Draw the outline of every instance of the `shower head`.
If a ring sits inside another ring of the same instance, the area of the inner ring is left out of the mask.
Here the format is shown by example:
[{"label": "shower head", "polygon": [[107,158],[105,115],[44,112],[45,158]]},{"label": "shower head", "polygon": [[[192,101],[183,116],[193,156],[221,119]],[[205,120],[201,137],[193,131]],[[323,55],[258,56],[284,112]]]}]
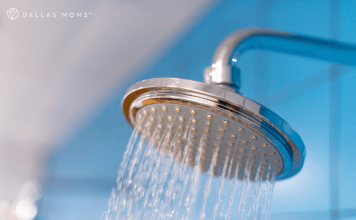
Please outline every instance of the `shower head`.
[{"label": "shower head", "polygon": [[[200,169],[204,172],[213,168],[215,175],[225,175],[229,177],[223,168],[229,163],[233,169],[231,173],[249,168],[252,180],[260,170],[273,170],[277,180],[291,177],[301,170],[305,156],[305,149],[304,144],[299,135],[280,117],[265,107],[243,96],[237,92],[239,85],[238,77],[239,71],[235,66],[238,56],[248,50],[255,49],[262,49],[318,58],[330,61],[356,65],[356,47],[336,42],[265,30],[253,29],[236,32],[225,39],[218,49],[214,57],[212,66],[206,68],[204,75],[205,83],[185,79],[171,78],[158,78],[145,80],[137,83],[129,88],[122,102],[123,111],[128,122],[139,130],[155,146],[163,152],[173,152],[193,166],[199,160]],[[237,177],[243,178],[243,171]]]},{"label": "shower head", "polygon": [[[221,175],[226,159],[233,162],[232,167],[235,168],[239,165],[251,164],[261,164],[261,170],[273,166],[278,179],[290,177],[301,169],[305,155],[304,145],[298,134],[282,119],[271,111],[259,104],[229,89],[210,84],[185,79],[171,78],[155,78],[138,82],[129,88],[123,100],[122,105],[125,116],[133,127],[141,124],[141,132],[150,137],[154,136],[155,144],[162,149],[169,148],[174,144],[178,153],[186,151],[191,165],[195,164],[195,160],[200,159],[202,171],[208,171],[216,148],[219,147],[216,157],[215,175]],[[164,130],[170,130],[171,137],[166,138],[166,141],[162,141],[165,137]],[[256,175],[257,167],[251,171],[251,177]],[[199,152],[199,146],[201,146],[200,158],[195,157]]]}]

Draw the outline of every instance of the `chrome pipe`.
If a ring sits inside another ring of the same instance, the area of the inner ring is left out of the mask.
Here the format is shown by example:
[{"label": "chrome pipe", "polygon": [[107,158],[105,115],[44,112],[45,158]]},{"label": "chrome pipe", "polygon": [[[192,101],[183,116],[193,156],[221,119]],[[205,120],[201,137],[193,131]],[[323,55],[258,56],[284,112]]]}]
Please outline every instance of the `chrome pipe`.
[{"label": "chrome pipe", "polygon": [[236,32],[227,37],[219,46],[214,56],[212,65],[206,68],[204,72],[204,82],[224,86],[228,85],[237,91],[240,86],[239,71],[237,67],[235,66],[240,55],[250,50],[264,50],[284,53],[319,59],[332,62],[340,63],[348,65],[356,65],[356,45],[348,44],[337,41],[321,39],[312,37],[261,29],[245,29]]}]

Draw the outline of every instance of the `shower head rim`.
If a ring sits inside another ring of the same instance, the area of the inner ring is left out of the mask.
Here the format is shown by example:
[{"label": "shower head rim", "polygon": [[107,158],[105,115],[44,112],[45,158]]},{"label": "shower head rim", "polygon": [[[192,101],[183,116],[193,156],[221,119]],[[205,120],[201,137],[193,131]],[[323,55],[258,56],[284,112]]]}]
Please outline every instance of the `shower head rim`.
[{"label": "shower head rim", "polygon": [[185,92],[189,91],[198,94],[216,99],[236,106],[243,109],[255,117],[259,117],[265,123],[277,130],[286,140],[290,146],[285,146],[291,153],[290,157],[293,157],[293,166],[289,168],[289,173],[277,179],[283,179],[294,175],[300,170],[304,162],[305,154],[305,148],[303,142],[300,137],[282,118],[263,106],[237,93],[214,85],[186,79],[172,78],[152,78],[154,79],[149,79],[138,82],[131,86],[124,97],[122,103],[122,108],[126,118],[132,127],[134,124],[133,119],[130,112],[131,104],[140,96],[145,93],[156,91],[176,90]]}]

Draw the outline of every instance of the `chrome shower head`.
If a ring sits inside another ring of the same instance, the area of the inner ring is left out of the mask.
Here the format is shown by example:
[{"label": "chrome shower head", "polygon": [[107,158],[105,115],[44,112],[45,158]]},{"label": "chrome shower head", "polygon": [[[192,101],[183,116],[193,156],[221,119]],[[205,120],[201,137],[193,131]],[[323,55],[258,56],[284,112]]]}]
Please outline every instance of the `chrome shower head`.
[{"label": "chrome shower head", "polygon": [[[228,162],[239,171],[249,167],[252,180],[258,170],[252,166],[259,163],[258,169],[273,169],[276,175],[276,179],[283,179],[293,176],[302,168],[305,156],[305,147],[299,135],[280,117],[265,107],[237,93],[240,84],[239,79],[239,71],[235,66],[240,55],[248,50],[257,49],[267,50],[304,56],[352,65],[356,65],[356,46],[338,42],[273,31],[256,29],[247,29],[232,34],[223,41],[215,54],[212,65],[205,69],[204,78],[205,83],[175,78],[161,78],[145,80],[137,83],[129,88],[122,102],[123,111],[129,123],[134,127],[138,126],[142,135],[150,136],[156,146],[160,149],[167,151],[167,147],[178,155],[180,154],[193,165],[197,159],[201,162],[201,171],[207,171],[213,164],[215,175],[223,174],[223,168]],[[237,177],[242,178],[243,172]]]},{"label": "chrome shower head", "polygon": [[[251,179],[257,174],[257,167],[253,168],[253,164],[261,164],[261,169],[266,169],[272,165],[278,180],[292,176],[302,168],[305,155],[304,145],[298,134],[292,130],[286,122],[271,111],[257,103],[229,89],[210,84],[183,79],[173,78],[156,78],[142,81],[135,84],[129,88],[123,100],[122,105],[125,116],[133,127],[141,125],[140,132],[155,140],[155,145],[161,149],[174,148],[177,154],[185,152],[191,165],[195,164],[195,159],[200,159],[201,171],[207,171],[211,164],[214,152],[218,148],[216,158],[215,175],[222,175],[225,160],[232,161],[232,174],[234,169],[240,166],[239,170],[243,170],[248,163],[251,167]],[[242,178],[243,172],[241,172],[239,178]],[[199,145],[202,149],[199,153]],[[199,158],[195,156],[199,154]]]}]

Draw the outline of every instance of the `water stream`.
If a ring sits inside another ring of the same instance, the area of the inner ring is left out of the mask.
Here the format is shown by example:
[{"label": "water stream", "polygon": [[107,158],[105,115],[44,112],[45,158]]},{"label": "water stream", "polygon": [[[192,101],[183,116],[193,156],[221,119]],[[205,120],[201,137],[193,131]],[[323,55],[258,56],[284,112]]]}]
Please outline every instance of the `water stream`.
[{"label": "water stream", "polygon": [[[204,158],[203,136],[193,157],[190,153],[191,137],[192,125],[188,124],[184,131],[171,129],[178,123],[177,115],[173,116],[167,127],[164,130],[159,122],[156,127],[151,127],[151,115],[145,115],[138,124],[134,130],[130,139],[119,170],[117,181],[117,187],[112,191],[108,211],[104,214],[102,219],[109,220],[128,219],[132,220],[145,219],[157,220],[179,219],[213,219],[261,219],[268,220],[270,216],[270,210],[275,178],[273,164],[262,165],[262,160],[256,165],[249,160],[243,164],[234,156],[227,155],[222,170],[223,175],[216,175],[216,162],[222,138],[216,143],[209,169],[205,173],[200,171],[204,161],[200,158]],[[231,151],[235,145],[231,144],[230,153],[239,154],[237,150]],[[253,178],[250,174],[253,169],[257,169],[257,173]]]}]

